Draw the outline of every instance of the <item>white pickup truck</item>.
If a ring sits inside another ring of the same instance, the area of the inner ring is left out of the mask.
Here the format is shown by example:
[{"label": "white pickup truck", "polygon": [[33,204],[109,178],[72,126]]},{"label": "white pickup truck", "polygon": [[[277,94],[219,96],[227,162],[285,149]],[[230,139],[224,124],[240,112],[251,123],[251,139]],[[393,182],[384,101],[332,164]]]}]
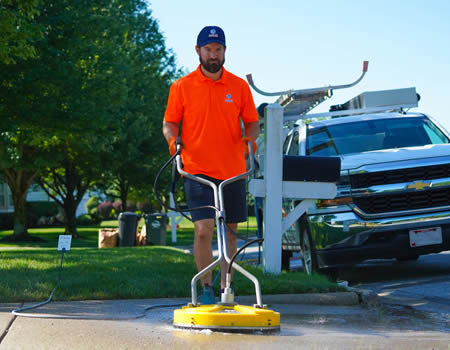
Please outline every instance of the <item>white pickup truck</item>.
[{"label": "white pickup truck", "polygon": [[[381,101],[391,101],[383,104],[395,104],[395,98],[402,97],[419,100],[414,88],[371,92],[364,93],[344,104],[333,108],[331,112],[309,117],[307,113],[292,126],[284,143],[284,155],[335,157],[341,158],[341,176],[337,188],[337,195],[333,200],[316,200],[316,205],[300,218],[295,226],[284,233],[282,241],[282,266],[287,269],[290,255],[294,251],[301,251],[305,272],[310,273],[323,269],[332,269],[357,263],[367,259],[394,258],[401,260],[415,260],[421,255],[450,250],[450,136],[445,129],[429,116],[421,113],[405,112],[404,108],[377,108]],[[295,201],[283,200],[283,208],[286,213],[296,205]],[[264,147],[260,147],[258,155],[263,162]]]}]

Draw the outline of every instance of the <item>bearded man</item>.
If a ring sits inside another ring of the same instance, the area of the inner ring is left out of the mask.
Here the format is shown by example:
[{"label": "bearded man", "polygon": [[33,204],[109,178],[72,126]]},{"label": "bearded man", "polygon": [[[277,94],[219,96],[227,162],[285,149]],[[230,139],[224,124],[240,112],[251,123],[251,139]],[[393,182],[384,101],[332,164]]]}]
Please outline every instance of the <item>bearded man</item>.
[{"label": "bearded man", "polygon": [[[207,26],[200,31],[195,48],[201,63],[195,71],[174,82],[171,86],[163,123],[163,134],[169,145],[169,150],[172,155],[176,152],[176,138],[181,130],[182,150],[181,154],[184,170],[189,173],[205,178],[218,184],[224,180],[245,172],[246,166],[244,152],[248,150],[248,142],[252,142],[256,151],[255,140],[260,132],[257,112],[249,86],[244,80],[227,71],[224,67],[226,47],[225,35],[222,29],[216,26]],[[235,253],[238,241],[232,231],[236,232],[238,223],[247,221],[247,211],[245,179],[241,179],[224,187],[225,220],[227,224],[227,244],[229,257]],[[213,209],[208,208],[191,212],[195,230],[194,245],[194,256],[199,272],[212,263],[212,242],[215,213]],[[184,177],[184,184],[188,207],[214,206],[214,199],[211,187]],[[211,271],[200,278],[203,289],[201,304],[215,304],[214,290],[211,285]],[[222,261],[221,272],[221,289],[226,287],[227,261]]]}]

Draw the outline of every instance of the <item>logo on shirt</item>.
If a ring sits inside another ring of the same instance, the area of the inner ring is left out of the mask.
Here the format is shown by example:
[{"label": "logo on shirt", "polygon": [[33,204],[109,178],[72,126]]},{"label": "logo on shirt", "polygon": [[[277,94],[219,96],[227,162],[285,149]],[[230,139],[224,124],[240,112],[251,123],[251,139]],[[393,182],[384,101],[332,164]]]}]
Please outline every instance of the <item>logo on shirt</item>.
[{"label": "logo on shirt", "polygon": [[216,33],[216,29],[211,29],[210,32],[209,36],[210,38],[213,37],[218,37],[218,34]]},{"label": "logo on shirt", "polygon": [[234,102],[232,98],[231,94],[227,94],[225,100],[226,103],[232,103]]}]

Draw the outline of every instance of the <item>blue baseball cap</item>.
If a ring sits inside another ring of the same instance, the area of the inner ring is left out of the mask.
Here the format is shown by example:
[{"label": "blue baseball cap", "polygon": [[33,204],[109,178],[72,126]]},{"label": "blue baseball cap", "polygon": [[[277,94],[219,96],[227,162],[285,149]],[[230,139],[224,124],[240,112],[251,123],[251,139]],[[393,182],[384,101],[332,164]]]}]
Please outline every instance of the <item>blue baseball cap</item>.
[{"label": "blue baseball cap", "polygon": [[210,43],[215,42],[224,45],[222,46],[226,46],[225,36],[224,32],[220,27],[216,26],[205,26],[200,32],[197,38],[197,47],[201,47]]}]

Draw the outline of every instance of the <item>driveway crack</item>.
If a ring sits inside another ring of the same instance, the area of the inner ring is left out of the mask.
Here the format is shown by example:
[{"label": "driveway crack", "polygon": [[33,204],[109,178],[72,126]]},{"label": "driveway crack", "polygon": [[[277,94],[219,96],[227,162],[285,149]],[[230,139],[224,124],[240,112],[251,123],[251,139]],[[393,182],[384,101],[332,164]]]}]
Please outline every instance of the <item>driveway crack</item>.
[{"label": "driveway crack", "polygon": [[[16,316],[14,315],[10,320],[7,325],[5,330],[4,330],[2,334],[0,334],[0,346],[2,342],[7,335],[12,326],[14,322],[18,316]],[[21,307],[25,304],[23,303],[22,302]]]},{"label": "driveway crack", "polygon": [[17,317],[18,316],[13,316],[9,322],[6,328],[2,334],[0,336],[0,346],[2,342],[4,338],[5,338],[13,324]]}]

